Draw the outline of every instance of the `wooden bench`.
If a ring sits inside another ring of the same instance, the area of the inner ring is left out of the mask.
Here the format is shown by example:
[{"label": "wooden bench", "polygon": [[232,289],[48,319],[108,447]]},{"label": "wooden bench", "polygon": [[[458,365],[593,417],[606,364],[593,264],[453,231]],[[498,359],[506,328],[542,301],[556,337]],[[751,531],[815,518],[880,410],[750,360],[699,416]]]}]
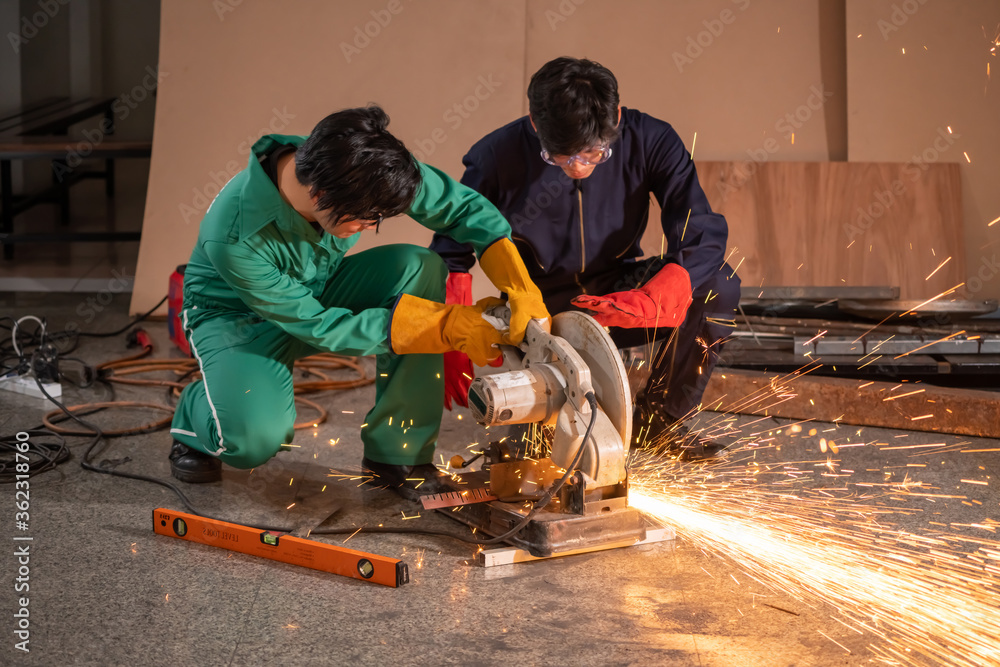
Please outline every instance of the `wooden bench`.
[{"label": "wooden bench", "polygon": [[[109,241],[137,241],[141,233],[113,231],[94,233],[14,234],[13,218],[37,204],[53,202],[60,206],[60,223],[67,226],[70,220],[69,187],[85,178],[103,178],[107,197],[114,197],[114,159],[119,158],[149,158],[152,144],[147,141],[122,141],[114,138],[114,98],[91,98],[72,100],[65,98],[49,98],[0,116],[0,238],[3,244],[5,259],[12,259],[14,243],[36,242]],[[12,160],[48,159],[52,168],[52,184],[42,191],[17,197],[13,194]],[[67,134],[72,125],[97,116],[102,116],[99,132],[81,140],[69,140]],[[104,158],[104,170],[77,169],[84,159]]]}]

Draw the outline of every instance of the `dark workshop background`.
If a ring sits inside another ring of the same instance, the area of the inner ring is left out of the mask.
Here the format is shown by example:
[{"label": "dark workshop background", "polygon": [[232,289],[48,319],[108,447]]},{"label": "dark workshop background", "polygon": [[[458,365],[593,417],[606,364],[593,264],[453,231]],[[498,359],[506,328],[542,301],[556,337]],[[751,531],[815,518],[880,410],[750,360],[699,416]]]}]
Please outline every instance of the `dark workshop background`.
[{"label": "dark workshop background", "polygon": [[[144,160],[123,171],[138,182],[134,189],[120,188],[119,197],[138,201],[130,215],[142,217],[142,245],[120,244],[118,266],[137,262],[132,311],[141,313],[163,296],[170,271],[189,257],[201,216],[216,192],[247,160],[249,142],[264,132],[307,133],[320,118],[337,109],[378,101],[392,117],[391,129],[420,157],[458,178],[463,154],[476,139],[526,112],[525,91],[530,74],[551,57],[570,55],[597,59],[618,75],[623,104],[670,121],[695,155],[709,199],[730,219],[732,260],[748,285],[898,285],[907,298],[928,298],[965,281],[958,295],[980,300],[1000,297],[1000,271],[995,270],[1000,210],[1000,82],[990,82],[988,64],[997,64],[995,36],[1000,17],[1000,0],[524,0],[372,0],[265,2],[258,0],[177,0],[135,3],[122,0],[74,0],[20,50],[0,48],[5,107],[56,94],[133,96],[151,68],[159,72],[158,88],[118,123],[120,137],[153,137],[146,193]],[[430,234],[410,221],[398,220],[378,237],[365,234],[357,249],[392,241],[427,243]],[[38,11],[37,0],[0,5],[6,26]],[[659,226],[652,225],[643,241],[648,254],[661,251]],[[877,204],[898,180],[906,190],[880,211]],[[847,161],[848,171],[802,164]],[[948,256],[953,258],[929,280],[925,278]]]}]

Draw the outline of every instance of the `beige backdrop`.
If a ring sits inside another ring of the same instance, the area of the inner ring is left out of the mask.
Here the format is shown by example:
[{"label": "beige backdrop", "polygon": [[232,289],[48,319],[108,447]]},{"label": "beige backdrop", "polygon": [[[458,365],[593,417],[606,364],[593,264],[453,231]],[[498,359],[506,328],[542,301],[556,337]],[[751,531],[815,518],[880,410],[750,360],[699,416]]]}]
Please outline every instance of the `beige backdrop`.
[{"label": "beige backdrop", "polygon": [[[987,226],[1000,216],[1000,60],[996,40],[1000,26],[1000,0],[847,0],[849,108],[849,160],[854,161],[891,161],[958,162],[962,178],[967,296],[974,299],[1000,298],[1000,222]],[[950,127],[954,144],[939,139]],[[987,76],[988,62],[994,79],[990,83]]]},{"label": "beige backdrop", "polygon": [[[879,12],[862,2],[818,0],[536,0],[359,0],[283,2],[168,0],[162,6],[160,69],[164,76],[159,90],[148,196],[132,311],[144,311],[165,293],[168,273],[190,255],[202,212],[223,183],[246,163],[251,138],[269,131],[305,133],[329,111],[374,101],[384,106],[393,120],[391,128],[419,156],[459,178],[463,153],[478,137],[526,112],[524,93],[529,75],[551,56],[566,55],[595,58],[611,68],[620,80],[623,103],[671,121],[699,160],[748,160],[771,140],[767,161],[808,161],[851,160],[904,161],[944,120],[929,99],[944,93],[885,74],[893,54],[883,45],[874,21],[891,14],[891,2]],[[999,0],[966,3],[937,1],[939,5],[980,5],[982,15],[923,8],[903,27],[918,36],[946,23],[948,36],[936,36],[936,75],[966,83],[949,104],[962,108],[962,140],[977,147],[975,162],[962,169],[966,185],[966,235],[970,272],[976,265],[973,252],[1000,232],[1000,223],[987,231],[984,223],[1000,214],[1000,198],[992,184],[1000,157],[995,91],[983,95],[987,49],[980,48],[979,72],[957,65],[972,57],[970,30],[999,19]],[[395,220],[378,237],[366,233],[357,250],[390,240],[426,244],[430,234],[411,221]],[[983,285],[976,297],[1000,296],[1000,279]],[[849,35],[866,30],[875,39],[844,39],[845,20]],[[965,160],[957,148],[939,158],[948,161]],[[949,51],[947,39],[960,40],[960,54]],[[902,86],[902,101],[885,103]],[[486,290],[480,277],[476,293]]]}]

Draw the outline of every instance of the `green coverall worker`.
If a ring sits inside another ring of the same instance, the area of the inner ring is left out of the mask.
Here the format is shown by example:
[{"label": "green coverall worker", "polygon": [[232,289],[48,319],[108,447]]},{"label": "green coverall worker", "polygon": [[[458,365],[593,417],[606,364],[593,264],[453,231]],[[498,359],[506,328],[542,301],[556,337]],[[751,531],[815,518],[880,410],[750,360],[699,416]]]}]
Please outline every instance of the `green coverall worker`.
[{"label": "green coverall worker", "polygon": [[[295,360],[324,351],[355,355],[376,355],[376,401],[361,432],[366,459],[392,465],[417,465],[431,462],[443,410],[442,354],[394,354],[388,338],[393,305],[402,293],[443,303],[447,269],[436,254],[422,247],[401,244],[381,246],[348,257],[344,255],[357,241],[358,233],[344,240],[315,230],[280,194],[259,161],[280,145],[300,146],[307,137],[268,134],[254,144],[248,166],[224,186],[206,213],[185,274],[183,322],[192,351],[201,368],[203,379],[187,386],[181,394],[170,432],[177,441],[240,469],[262,465],[292,440],[295,419],[292,366]],[[488,200],[431,166],[419,164],[422,183],[407,214],[425,227],[473,246],[479,256],[497,240],[509,245],[510,226]]]}]

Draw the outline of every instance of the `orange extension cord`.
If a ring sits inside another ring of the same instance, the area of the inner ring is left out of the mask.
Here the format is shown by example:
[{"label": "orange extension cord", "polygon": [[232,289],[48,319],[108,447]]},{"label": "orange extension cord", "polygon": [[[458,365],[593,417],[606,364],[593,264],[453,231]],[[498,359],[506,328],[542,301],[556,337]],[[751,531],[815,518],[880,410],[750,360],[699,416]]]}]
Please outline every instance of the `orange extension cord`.
[{"label": "orange extension cord", "polygon": [[[345,357],[325,352],[296,361],[293,369],[321,379],[294,383],[295,402],[307,406],[318,412],[319,417],[295,424],[294,429],[308,428],[323,422],[328,418],[328,411],[316,402],[304,398],[300,395],[329,390],[341,390],[364,386],[374,382],[355,357]],[[201,376],[195,359],[146,359],[153,351],[152,346],[146,345],[141,353],[97,365],[96,369],[105,381],[142,386],[172,387],[174,396],[178,396],[185,385]],[[169,412],[167,417],[131,428],[103,431],[104,436],[121,436],[155,431],[165,427],[172,421],[174,408],[163,404],[137,401],[117,401],[80,404],[66,408],[71,412],[89,412],[112,408],[144,408]],[[44,425],[52,431],[66,435],[89,436],[93,432],[64,428],[56,424],[69,418],[60,410],[55,410],[46,414],[43,419]],[[180,380],[160,380],[124,377],[146,373],[172,371]],[[332,380],[325,372],[346,368],[354,370],[359,377],[351,380]],[[52,420],[61,417],[56,423]]]}]

